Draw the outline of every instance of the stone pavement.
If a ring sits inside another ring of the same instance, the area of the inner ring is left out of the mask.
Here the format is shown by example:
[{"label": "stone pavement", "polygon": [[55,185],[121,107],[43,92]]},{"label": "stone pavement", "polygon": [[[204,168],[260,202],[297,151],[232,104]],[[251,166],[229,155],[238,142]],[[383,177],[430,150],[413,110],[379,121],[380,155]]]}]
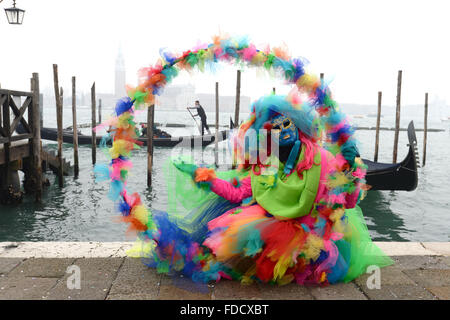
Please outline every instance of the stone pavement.
[{"label": "stone pavement", "polygon": [[[365,300],[369,299],[384,300],[410,299],[415,300],[450,300],[450,243],[380,243],[379,246],[394,259],[395,264],[380,270],[380,288],[369,288],[368,284],[374,284],[373,273],[366,274],[349,283],[331,285],[327,287],[303,287],[298,285],[274,286],[262,284],[242,285],[236,282],[225,280],[209,285],[199,285],[185,278],[173,278],[158,274],[144,265],[139,258],[126,257],[125,251],[132,244],[126,243],[81,243],[67,242],[8,243],[2,242],[0,246],[0,300],[21,299],[44,300],[69,300],[73,299],[94,300],[140,300],[144,299],[149,300],[211,300],[255,299],[270,300]],[[80,276],[79,289],[70,287],[77,284],[73,280],[78,269]]]}]

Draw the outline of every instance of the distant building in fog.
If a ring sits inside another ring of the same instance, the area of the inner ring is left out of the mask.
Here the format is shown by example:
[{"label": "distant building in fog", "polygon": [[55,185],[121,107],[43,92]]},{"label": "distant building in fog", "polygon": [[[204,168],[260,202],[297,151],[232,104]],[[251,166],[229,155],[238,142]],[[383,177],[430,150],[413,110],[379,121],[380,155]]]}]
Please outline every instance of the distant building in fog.
[{"label": "distant building in fog", "polygon": [[[126,90],[126,76],[125,61],[122,53],[121,46],[119,48],[115,63],[114,94],[108,93],[102,93],[100,92],[96,93],[97,103],[97,107],[101,101],[102,107],[109,108],[114,108],[115,104],[116,104],[117,100],[127,95]],[[91,104],[89,101],[89,105]]]},{"label": "distant building in fog", "polygon": [[123,57],[121,48],[119,46],[119,51],[117,57],[116,56],[115,73],[115,89],[114,94],[117,99],[126,95],[125,84],[126,86],[126,72],[124,59]]}]

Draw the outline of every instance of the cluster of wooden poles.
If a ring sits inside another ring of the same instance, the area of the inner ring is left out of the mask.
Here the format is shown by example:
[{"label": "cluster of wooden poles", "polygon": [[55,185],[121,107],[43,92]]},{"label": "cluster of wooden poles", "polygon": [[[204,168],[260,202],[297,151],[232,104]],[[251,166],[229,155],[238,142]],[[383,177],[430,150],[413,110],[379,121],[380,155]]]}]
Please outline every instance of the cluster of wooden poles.
[{"label": "cluster of wooden poles", "polygon": [[[62,153],[63,133],[63,88],[59,87],[58,72],[58,68],[57,64],[53,64],[54,87],[56,104],[57,126],[58,158],[59,162],[58,183],[61,188],[63,185],[63,157]],[[76,77],[72,76],[72,117],[73,123],[72,127],[73,131],[74,165],[74,175],[76,179],[79,174],[78,138],[76,108]],[[98,111],[99,121],[97,124],[96,113],[96,102],[95,81],[91,88],[92,123],[92,164],[96,165],[96,133],[94,129],[98,123],[101,123],[101,100],[100,98]]]},{"label": "cluster of wooden poles", "polygon": [[[57,155],[59,163],[58,182],[59,186],[63,188],[63,156],[62,152],[63,134],[63,88],[59,87],[58,72],[58,65],[53,63],[54,87],[56,104],[57,126],[57,138],[58,148]],[[98,123],[96,117],[96,94],[95,81],[91,88],[91,131],[92,141],[91,145],[92,163],[94,166],[96,163],[96,153],[97,145],[96,132],[94,129],[101,121],[101,99],[99,100]],[[74,175],[76,179],[79,174],[78,138],[76,108],[76,77],[72,76],[72,116],[73,122],[72,126],[73,134],[74,164]],[[147,141],[148,159],[147,182],[148,186],[151,186],[153,159],[153,135],[154,113],[154,104],[148,108],[147,127]],[[215,128],[219,128],[217,124]]]},{"label": "cluster of wooden poles", "polygon": [[[401,95],[402,75],[402,70],[399,70],[398,73],[396,107],[395,133],[394,137],[393,158],[393,163],[397,163],[398,146],[400,126]],[[382,91],[378,92],[378,107],[377,114],[375,147],[374,162],[378,162],[379,143],[379,139],[381,111]],[[428,126],[427,127],[428,113],[428,93],[425,93],[424,130],[423,153],[423,159],[422,166],[425,166],[426,160],[427,134]],[[234,122],[237,126],[239,122],[239,112],[240,94],[241,72],[240,70],[237,71],[236,92],[236,99],[235,118]],[[216,82],[216,124],[218,120],[218,85]],[[320,73],[320,81],[323,82],[324,77],[324,73]],[[217,163],[217,151],[216,153],[216,165]],[[273,88],[273,92],[275,95],[275,88]]]},{"label": "cluster of wooden poles", "polygon": [[[394,137],[393,156],[393,163],[397,163],[398,146],[400,125],[401,96],[402,74],[402,70],[398,71],[397,85],[396,108],[395,131]],[[381,111],[382,97],[382,93],[380,90],[378,93],[378,106],[377,113],[376,132],[375,145],[374,162],[378,162],[379,140],[380,123]],[[427,133],[428,129],[427,121],[428,119],[428,93],[425,93],[424,116],[424,127],[423,150],[422,168],[423,166],[424,168],[426,161]]]}]

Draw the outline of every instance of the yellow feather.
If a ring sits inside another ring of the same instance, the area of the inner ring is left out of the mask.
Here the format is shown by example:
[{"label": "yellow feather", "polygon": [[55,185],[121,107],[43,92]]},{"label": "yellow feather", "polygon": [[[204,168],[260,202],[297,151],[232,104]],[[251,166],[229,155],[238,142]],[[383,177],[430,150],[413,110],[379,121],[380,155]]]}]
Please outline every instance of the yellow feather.
[{"label": "yellow feather", "polygon": [[146,225],[148,221],[149,214],[147,208],[144,207],[146,206],[140,205],[133,207],[131,214],[132,215],[144,225]]},{"label": "yellow feather", "polygon": [[321,251],[324,247],[323,240],[319,237],[311,233],[308,237],[303,249],[302,252],[307,260],[312,259],[314,262],[318,258],[320,254],[320,249]]}]

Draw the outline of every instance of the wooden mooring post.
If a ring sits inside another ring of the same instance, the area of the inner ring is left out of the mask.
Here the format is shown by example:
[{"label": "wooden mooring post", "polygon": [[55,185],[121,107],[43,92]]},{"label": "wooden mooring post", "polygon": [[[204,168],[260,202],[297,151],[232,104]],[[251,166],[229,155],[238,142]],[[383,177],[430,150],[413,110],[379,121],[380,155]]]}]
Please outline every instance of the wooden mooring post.
[{"label": "wooden mooring post", "polygon": [[62,124],[62,104],[61,93],[59,88],[58,73],[58,68],[57,64],[53,64],[54,87],[55,95],[56,106],[57,126],[58,153],[58,163],[61,165],[58,169],[58,179],[59,187],[63,187],[63,169],[62,162],[63,164],[62,157],[62,129],[63,131]]},{"label": "wooden mooring post", "polygon": [[35,195],[35,202],[41,202],[42,196],[42,171],[41,148],[41,138],[40,127],[41,123],[40,114],[40,98],[39,77],[38,73],[33,73],[31,80],[31,91],[33,95],[32,101],[31,112],[28,110],[29,119],[33,132],[32,144],[31,146],[34,170],[32,180],[34,181]]},{"label": "wooden mooring post", "polygon": [[102,113],[102,99],[99,99],[98,115],[98,123],[101,124],[102,120],[101,111]]},{"label": "wooden mooring post", "polygon": [[[235,109],[234,124],[235,128],[238,127],[239,127],[239,121],[240,103],[240,96],[241,78],[241,70],[237,70],[236,90],[236,100]],[[234,128],[230,128],[230,130],[232,129]]]},{"label": "wooden mooring post", "polygon": [[214,148],[215,164],[217,168],[218,166],[218,150],[219,130],[219,84],[217,81],[215,84],[215,150]]},{"label": "wooden mooring post", "polygon": [[60,97],[59,114],[59,118],[58,139],[58,169],[59,183],[62,188],[63,185],[64,169],[63,152],[62,150],[63,138],[63,96],[64,96],[62,87],[60,87]]},{"label": "wooden mooring post", "polygon": [[393,163],[397,163],[398,142],[399,137],[400,121],[400,114],[401,94],[402,73],[402,70],[399,70],[398,73],[397,89],[396,108],[395,132],[394,140],[393,153]]},{"label": "wooden mooring post", "polygon": [[426,162],[426,155],[427,137],[427,132],[428,128],[427,127],[428,109],[428,93],[425,93],[425,97],[424,118],[424,131],[423,150],[423,160],[422,167],[424,167]]},{"label": "wooden mooring post", "polygon": [[[241,70],[237,70],[236,91],[236,98],[234,122],[234,128],[230,127],[230,131],[231,130],[235,128],[239,128],[239,123],[240,103],[240,97],[241,77]],[[232,148],[233,146],[233,151],[232,156],[233,154],[232,163],[232,169],[235,169],[237,166],[237,147],[236,142],[234,142]]]},{"label": "wooden mooring post", "polygon": [[381,109],[382,93],[380,90],[378,93],[378,108],[377,113],[376,132],[375,147],[374,162],[378,162],[379,141],[380,123],[381,113]]},{"label": "wooden mooring post", "polygon": [[76,105],[76,78],[74,75],[72,78],[72,109],[73,131],[73,137],[74,159],[74,178],[78,178],[79,173],[79,169],[78,148],[78,137],[77,126]]},{"label": "wooden mooring post", "polygon": [[[2,179],[1,193],[6,193],[10,185],[11,180],[10,173],[11,167],[11,163],[10,159],[11,157],[10,153],[11,143],[11,136],[12,138],[10,119],[10,101],[12,100],[9,94],[4,97],[2,105],[2,111],[3,121],[2,125],[5,137],[7,138],[7,141],[3,143],[4,149],[4,157],[5,161],[1,179]],[[3,198],[2,201],[6,201]],[[17,190],[17,185],[15,190]]]},{"label": "wooden mooring post", "polygon": [[150,187],[152,186],[152,178],[153,156],[153,140],[154,112],[154,105],[152,105],[148,107],[147,114],[147,186]]},{"label": "wooden mooring post", "polygon": [[96,163],[96,133],[94,129],[96,126],[96,107],[95,86],[95,82],[94,82],[91,88],[91,108],[92,114],[91,112],[92,120],[91,118],[92,122],[91,128],[92,127],[91,131],[92,139],[92,164],[95,165]]}]

